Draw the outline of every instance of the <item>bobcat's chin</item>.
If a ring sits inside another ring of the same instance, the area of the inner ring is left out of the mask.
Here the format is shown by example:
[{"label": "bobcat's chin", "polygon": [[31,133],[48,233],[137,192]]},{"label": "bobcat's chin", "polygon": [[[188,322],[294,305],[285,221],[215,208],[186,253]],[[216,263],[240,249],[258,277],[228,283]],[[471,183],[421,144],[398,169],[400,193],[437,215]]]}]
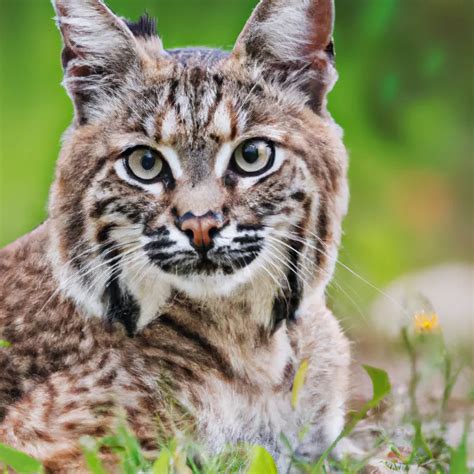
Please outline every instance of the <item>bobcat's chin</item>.
[{"label": "bobcat's chin", "polygon": [[190,297],[199,299],[213,297],[223,297],[228,296],[238,289],[244,283],[250,279],[239,273],[227,276],[224,279],[219,271],[214,274],[206,274],[178,275],[168,274],[167,277],[172,286],[181,291]]}]

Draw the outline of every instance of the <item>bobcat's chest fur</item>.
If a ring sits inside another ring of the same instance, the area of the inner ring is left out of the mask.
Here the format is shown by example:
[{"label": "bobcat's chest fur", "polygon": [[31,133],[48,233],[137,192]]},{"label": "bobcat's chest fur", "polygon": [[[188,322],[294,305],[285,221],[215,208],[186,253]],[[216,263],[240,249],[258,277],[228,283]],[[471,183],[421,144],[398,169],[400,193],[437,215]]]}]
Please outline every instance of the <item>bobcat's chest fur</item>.
[{"label": "bobcat's chest fur", "polygon": [[262,390],[256,393],[246,393],[242,390],[223,382],[215,380],[208,384],[211,396],[204,397],[205,401],[201,407],[197,409],[200,420],[198,427],[207,446],[213,452],[217,452],[227,445],[240,443],[257,444],[264,446],[274,454],[277,450],[280,435],[285,434],[289,439],[294,439],[297,433],[299,423],[291,405],[291,383],[274,390]]},{"label": "bobcat's chest fur", "polygon": [[[139,344],[149,361],[158,360],[159,354],[163,355],[156,341],[158,337],[167,342],[167,358],[172,370],[168,375],[172,377],[173,363],[179,364],[185,357],[188,376],[183,382],[179,392],[179,401],[193,413],[197,413],[195,423],[215,448],[230,442],[255,439],[264,435],[268,437],[280,432],[291,420],[291,389],[298,359],[298,348],[297,335],[292,327],[296,322],[284,323],[275,328],[264,325],[264,313],[272,311],[270,294],[266,304],[264,288],[260,288],[260,301],[244,301],[237,299],[232,303],[223,301],[212,304],[200,304],[187,299],[180,301],[175,297],[167,312],[162,315],[139,336]],[[153,348],[146,348],[147,341],[152,341]]]}]

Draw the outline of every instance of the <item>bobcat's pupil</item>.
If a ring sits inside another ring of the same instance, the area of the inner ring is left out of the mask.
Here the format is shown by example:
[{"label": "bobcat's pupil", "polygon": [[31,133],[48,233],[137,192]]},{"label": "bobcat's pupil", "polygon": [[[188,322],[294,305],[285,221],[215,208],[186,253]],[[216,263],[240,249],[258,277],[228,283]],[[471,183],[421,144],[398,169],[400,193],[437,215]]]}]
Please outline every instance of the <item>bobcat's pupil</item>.
[{"label": "bobcat's pupil", "polygon": [[142,156],[141,161],[141,166],[142,166],[144,170],[149,171],[153,169],[156,163],[156,159],[151,152],[148,151]]},{"label": "bobcat's pupil", "polygon": [[244,160],[250,164],[252,164],[256,163],[259,158],[260,154],[260,151],[256,144],[251,143],[253,144],[250,144],[246,145],[242,153]]}]

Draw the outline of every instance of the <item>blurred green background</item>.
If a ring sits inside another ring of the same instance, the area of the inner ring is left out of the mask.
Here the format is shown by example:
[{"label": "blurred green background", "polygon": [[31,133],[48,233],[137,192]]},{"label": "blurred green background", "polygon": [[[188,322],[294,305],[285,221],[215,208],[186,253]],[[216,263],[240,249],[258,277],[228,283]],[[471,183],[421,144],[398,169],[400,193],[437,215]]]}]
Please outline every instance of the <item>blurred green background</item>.
[{"label": "blurred green background", "polygon": [[[340,259],[375,285],[381,287],[400,275],[438,263],[472,261],[473,251],[472,217],[473,153],[472,48],[473,1],[468,0],[337,0],[336,45],[340,79],[329,99],[330,110],[345,130],[345,140],[351,156],[351,205]],[[72,108],[61,86],[60,38],[52,19],[53,11],[48,0],[0,0],[1,93],[0,112],[0,244],[4,245],[32,229],[45,218],[47,197],[62,132],[71,120]],[[166,47],[205,45],[231,48],[257,0],[109,0],[109,4],[118,14],[134,19],[146,10],[158,19],[158,27]],[[363,314],[376,291],[340,267],[337,274],[333,303],[341,314]]]}]

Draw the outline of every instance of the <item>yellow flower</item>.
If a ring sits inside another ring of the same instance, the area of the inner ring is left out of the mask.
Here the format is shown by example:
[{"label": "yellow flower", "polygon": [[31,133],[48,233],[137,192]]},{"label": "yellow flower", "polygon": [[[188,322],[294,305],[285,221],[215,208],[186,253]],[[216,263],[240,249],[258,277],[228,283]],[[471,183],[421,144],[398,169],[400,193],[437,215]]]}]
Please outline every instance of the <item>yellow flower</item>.
[{"label": "yellow flower", "polygon": [[439,321],[437,313],[429,313],[421,312],[415,314],[415,327],[418,332],[425,333],[431,333],[437,331],[439,328]]}]

